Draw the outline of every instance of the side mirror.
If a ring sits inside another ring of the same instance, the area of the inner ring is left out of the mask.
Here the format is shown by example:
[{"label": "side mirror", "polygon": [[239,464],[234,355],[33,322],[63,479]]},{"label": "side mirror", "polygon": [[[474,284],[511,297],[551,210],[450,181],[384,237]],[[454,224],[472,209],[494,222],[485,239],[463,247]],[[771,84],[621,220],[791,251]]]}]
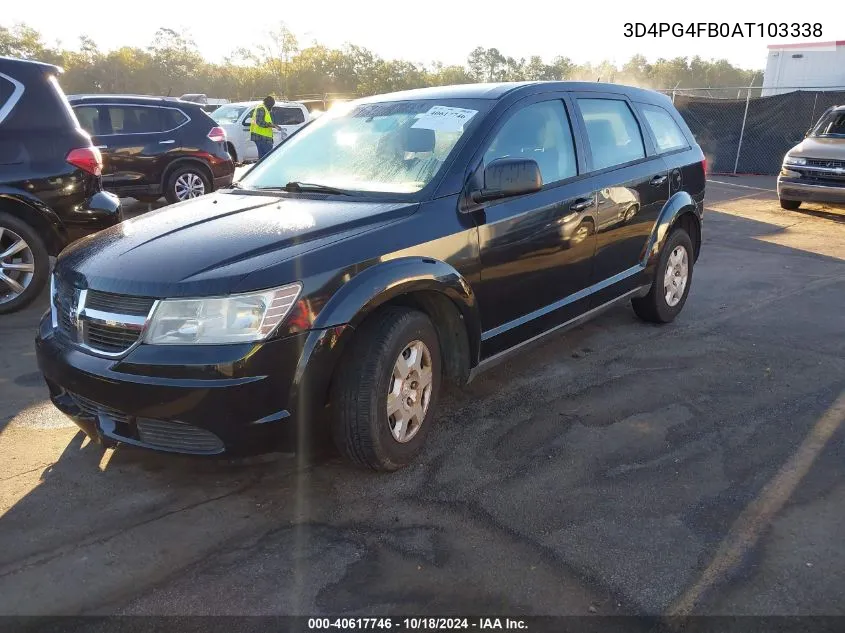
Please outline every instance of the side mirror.
[{"label": "side mirror", "polygon": [[250,116],[243,121],[243,126],[246,130],[247,129],[251,126],[252,120],[252,119]]},{"label": "side mirror", "polygon": [[482,189],[471,192],[470,196],[473,202],[478,203],[535,192],[540,190],[543,186],[542,177],[538,163],[534,160],[517,158],[503,158],[492,161],[484,170],[484,185]]}]

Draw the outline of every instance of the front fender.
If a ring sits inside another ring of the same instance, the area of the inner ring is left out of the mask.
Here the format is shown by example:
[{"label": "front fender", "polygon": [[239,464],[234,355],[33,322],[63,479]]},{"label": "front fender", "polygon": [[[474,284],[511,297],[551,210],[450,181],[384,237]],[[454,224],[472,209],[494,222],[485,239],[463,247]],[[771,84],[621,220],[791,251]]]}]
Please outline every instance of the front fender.
[{"label": "front fender", "polygon": [[689,193],[682,191],[677,191],[665,204],[657,220],[644,250],[641,264],[649,269],[655,265],[668,236],[682,215],[692,213],[700,223],[701,209]]},{"label": "front fender", "polygon": [[454,267],[442,261],[431,258],[414,256],[394,259],[371,266],[354,277],[340,288],[319,313],[312,327],[316,329],[324,329],[347,324],[356,327],[379,306],[401,295],[423,291],[439,292],[449,298],[459,310],[466,325],[472,357],[477,358],[481,329],[477,301],[469,283]]},{"label": "front fender", "polygon": [[449,298],[459,310],[467,330],[471,357],[477,360],[480,343],[480,321],[476,299],[468,282],[451,266],[443,261],[422,257],[405,257],[372,265],[339,288],[318,314],[304,343],[291,389],[290,398],[297,415],[297,424],[306,426],[319,417],[321,405],[326,401],[334,370],[354,332],[364,319],[381,305],[404,294],[426,291],[436,292]]}]

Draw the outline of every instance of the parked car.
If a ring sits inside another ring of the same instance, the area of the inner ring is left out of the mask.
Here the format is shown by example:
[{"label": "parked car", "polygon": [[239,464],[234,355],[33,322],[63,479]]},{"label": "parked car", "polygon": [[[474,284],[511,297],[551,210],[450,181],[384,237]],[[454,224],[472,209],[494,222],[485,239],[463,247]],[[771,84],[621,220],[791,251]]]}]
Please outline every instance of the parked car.
[{"label": "parked car", "polygon": [[200,104],[169,98],[110,95],[69,96],[70,102],[82,127],[88,132],[104,157],[103,177],[106,188],[123,197],[132,197],[145,202],[152,202],[164,196],[168,202],[173,203],[200,196],[231,184],[234,173],[234,164],[227,151],[226,136]]},{"label": "parked car", "polygon": [[36,62],[0,57],[0,315],[26,307],[41,292],[49,278],[50,256],[55,256],[71,241],[115,224],[121,220],[121,208],[118,198],[103,191],[100,174],[102,165],[101,156],[86,133],[81,130],[56,79],[62,71],[55,66]]},{"label": "parked car", "polygon": [[[228,150],[234,161],[239,163],[256,161],[258,156],[256,147],[250,136],[250,126],[254,109],[261,101],[249,101],[224,105],[215,110],[211,115],[218,125],[225,131],[227,136]],[[272,121],[281,128],[274,131],[274,146],[278,144],[309,121],[311,117],[307,109],[303,104],[296,102],[281,102],[277,101],[271,112]]]},{"label": "parked car", "polygon": [[[326,423],[342,452],[359,465],[391,471],[412,461],[430,431],[442,382],[462,384],[514,353],[630,299],[640,318],[659,323],[671,322],[685,305],[700,247],[705,178],[703,153],[668,97],[651,91],[607,84],[535,82],[438,87],[367,98],[316,120],[252,168],[234,188],[133,219],[63,253],[55,268],[52,313],[42,320],[36,342],[38,361],[55,404],[93,438],[168,451],[204,454],[268,451],[290,433],[298,438]],[[561,226],[589,221],[597,229],[577,240],[561,238]]]},{"label": "parked car", "polygon": [[797,210],[803,201],[835,203],[841,204],[845,203],[845,106],[836,106],[826,110],[814,127],[809,130],[804,140],[787,152],[777,182],[777,189],[781,207],[788,210]]}]

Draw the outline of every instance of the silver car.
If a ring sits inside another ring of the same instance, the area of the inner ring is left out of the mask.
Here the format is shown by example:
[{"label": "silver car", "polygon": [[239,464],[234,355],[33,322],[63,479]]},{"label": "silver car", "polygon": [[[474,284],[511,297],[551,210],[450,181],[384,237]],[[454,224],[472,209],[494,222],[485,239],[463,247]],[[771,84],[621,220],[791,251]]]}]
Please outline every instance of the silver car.
[{"label": "silver car", "polygon": [[788,210],[797,210],[803,201],[823,202],[845,204],[845,106],[835,106],[826,111],[815,126],[809,131],[803,141],[787,152],[776,184],[781,207]]}]

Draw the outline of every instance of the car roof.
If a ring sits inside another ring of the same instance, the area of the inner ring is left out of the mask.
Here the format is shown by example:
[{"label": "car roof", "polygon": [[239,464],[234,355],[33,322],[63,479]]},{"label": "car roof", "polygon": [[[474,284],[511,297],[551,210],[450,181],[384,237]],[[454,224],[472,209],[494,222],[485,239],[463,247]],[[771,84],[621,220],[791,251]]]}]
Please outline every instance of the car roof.
[{"label": "car roof", "polygon": [[590,92],[601,91],[625,94],[633,99],[653,101],[666,99],[665,95],[653,91],[620,84],[593,82],[563,81],[529,81],[522,82],[479,83],[432,87],[409,90],[372,96],[357,100],[360,103],[386,101],[444,99],[467,98],[496,100],[510,94],[519,93],[531,94],[556,91],[577,91]]},{"label": "car roof", "polygon": [[102,102],[129,103],[139,105],[184,106],[197,107],[201,107],[201,104],[194,102],[181,100],[173,97],[161,97],[142,95],[91,94],[73,94],[67,96],[68,101],[74,104],[78,104],[88,102]]},{"label": "car roof", "polygon": [[63,72],[62,68],[52,64],[31,60],[27,60],[3,56],[0,56],[0,70],[21,70],[28,71],[37,70],[44,72],[59,74]]},{"label": "car roof", "polygon": [[[221,104],[220,108],[227,106],[253,106],[253,107],[262,103],[262,100],[256,100],[250,101],[233,102]],[[283,101],[276,100],[275,106],[300,106],[304,105],[300,102],[292,101]]]}]

